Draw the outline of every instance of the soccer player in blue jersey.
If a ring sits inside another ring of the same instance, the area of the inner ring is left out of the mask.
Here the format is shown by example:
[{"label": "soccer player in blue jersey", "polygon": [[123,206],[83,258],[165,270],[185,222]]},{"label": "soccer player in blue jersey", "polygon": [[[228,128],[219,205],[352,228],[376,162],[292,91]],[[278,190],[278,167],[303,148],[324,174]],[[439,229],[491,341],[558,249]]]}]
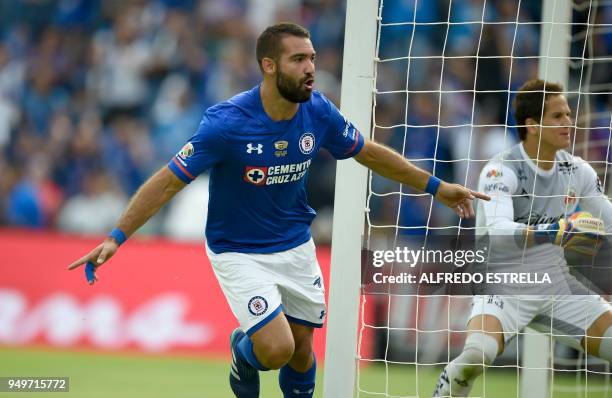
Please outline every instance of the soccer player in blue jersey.
[{"label": "soccer player in blue jersey", "polygon": [[324,287],[310,231],[315,212],[307,203],[305,187],[309,168],[318,151],[324,147],[337,159],[352,158],[381,175],[429,193],[463,217],[473,217],[472,199],[488,197],[459,185],[443,182],[415,166],[393,150],[364,138],[325,96],[313,89],[315,73],[315,53],[307,30],[297,24],[281,23],[267,28],[257,40],[256,55],[263,77],[261,84],[207,110],[196,132],[174,158],[151,177],[134,195],[116,227],[104,241],[89,253],[70,265],[71,270],[87,263],[92,284],[96,279],[93,270],[109,260],[118,250],[119,246],[178,192],[205,170],[210,170],[210,194],[206,232],[207,253],[226,298],[240,325],[230,337],[232,360],[229,384],[238,398],[259,397],[259,370],[280,369],[279,382],[284,397],[312,398],[315,382],[316,362],[313,351],[313,330],[323,325],[325,314]]}]

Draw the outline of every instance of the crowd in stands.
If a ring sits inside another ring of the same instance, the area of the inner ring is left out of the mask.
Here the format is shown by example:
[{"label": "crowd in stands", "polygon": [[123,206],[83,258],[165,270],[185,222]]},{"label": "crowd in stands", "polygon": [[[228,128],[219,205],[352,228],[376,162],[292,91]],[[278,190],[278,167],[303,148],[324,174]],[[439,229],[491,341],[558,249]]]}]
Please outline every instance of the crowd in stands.
[{"label": "crowd in stands", "polygon": [[[131,196],[147,177],[171,158],[193,134],[205,109],[257,84],[261,78],[254,54],[255,38],[266,25],[283,20],[297,21],[310,29],[317,54],[317,88],[339,105],[344,34],[345,0],[16,0],[0,2],[0,224],[41,229],[54,229],[85,234],[103,234],[111,229]],[[427,24],[448,19],[449,1],[417,1],[416,14],[414,0],[384,0],[382,20],[386,23],[414,21],[424,24],[381,27],[375,122],[375,137],[444,178],[473,185],[482,164],[467,161],[443,162],[454,159],[485,159],[515,141],[515,132],[502,126],[512,122],[506,93],[474,94],[470,91],[439,95],[439,90],[515,90],[524,80],[537,76],[537,59],[478,59],[466,55],[538,55],[539,26],[506,24]],[[201,176],[167,208],[144,227],[144,232],[188,239],[201,238],[206,210],[207,176]],[[309,175],[309,199],[320,215],[315,234],[324,241],[330,237],[335,164],[330,155],[321,152]],[[452,2],[450,21],[516,21],[516,2],[489,0],[483,14],[482,0]],[[408,196],[401,202],[400,224],[410,226],[427,225],[429,199]],[[397,195],[394,204],[374,196],[371,203],[379,223],[397,223]],[[521,8],[520,21],[539,21],[541,10],[528,1]],[[399,191],[399,186],[375,177],[372,185],[375,192]],[[597,36],[595,43],[601,53],[612,53],[610,34]],[[611,103],[607,98],[592,105],[605,110]],[[612,21],[611,11],[605,8],[598,18]],[[451,215],[441,212],[436,223],[449,222]],[[471,124],[496,126],[472,128]],[[610,79],[594,74],[593,79]]]}]

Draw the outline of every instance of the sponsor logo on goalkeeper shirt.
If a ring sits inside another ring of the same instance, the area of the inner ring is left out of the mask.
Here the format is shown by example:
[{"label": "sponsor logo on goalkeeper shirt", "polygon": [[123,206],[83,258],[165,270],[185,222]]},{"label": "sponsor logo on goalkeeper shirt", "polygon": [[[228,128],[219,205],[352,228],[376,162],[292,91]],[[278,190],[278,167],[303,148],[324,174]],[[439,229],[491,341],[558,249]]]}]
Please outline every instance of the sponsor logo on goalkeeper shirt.
[{"label": "sponsor logo on goalkeeper shirt", "polygon": [[268,305],[267,301],[264,297],[260,296],[255,296],[250,299],[248,305],[248,309],[251,314],[255,316],[260,316],[266,313],[268,309]]},{"label": "sponsor logo on goalkeeper shirt", "polygon": [[299,181],[306,175],[312,160],[310,159],[304,162],[288,164],[263,167],[263,166],[245,166],[244,181],[259,186],[281,184]]},{"label": "sponsor logo on goalkeeper shirt", "polygon": [[507,193],[509,193],[509,189],[508,188],[504,183],[500,182],[497,182],[493,183],[485,184],[484,189],[485,193],[496,191]]},{"label": "sponsor logo on goalkeeper shirt", "polygon": [[502,174],[501,170],[493,169],[492,169],[488,171],[486,175],[487,178],[498,178],[502,177],[503,174]]},{"label": "sponsor logo on goalkeeper shirt", "polygon": [[562,174],[569,175],[573,173],[577,170],[578,170],[578,166],[573,164],[572,162],[566,162],[568,161],[564,162],[561,162],[558,164],[559,170]]},{"label": "sponsor logo on goalkeeper shirt", "polygon": [[526,216],[516,217],[514,221],[516,222],[523,223],[531,225],[546,224],[550,224],[554,223],[558,221],[562,218],[562,215],[556,216],[551,216],[547,214],[543,215],[535,212],[528,217]]}]

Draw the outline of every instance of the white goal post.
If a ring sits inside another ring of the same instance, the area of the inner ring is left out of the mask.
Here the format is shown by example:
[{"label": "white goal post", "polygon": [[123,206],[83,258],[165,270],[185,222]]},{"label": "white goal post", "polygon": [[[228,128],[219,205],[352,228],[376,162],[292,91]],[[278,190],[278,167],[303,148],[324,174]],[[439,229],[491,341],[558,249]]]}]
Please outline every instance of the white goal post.
[{"label": "white goal post", "polygon": [[[352,159],[337,162],[332,247],[324,375],[324,398],[353,397],[357,362],[357,337],[359,320],[361,245],[364,226],[364,213],[366,202],[367,170]],[[347,4],[341,97],[341,112],[356,125],[365,137],[370,138],[375,67],[374,62],[377,32],[378,0],[348,0]]]}]

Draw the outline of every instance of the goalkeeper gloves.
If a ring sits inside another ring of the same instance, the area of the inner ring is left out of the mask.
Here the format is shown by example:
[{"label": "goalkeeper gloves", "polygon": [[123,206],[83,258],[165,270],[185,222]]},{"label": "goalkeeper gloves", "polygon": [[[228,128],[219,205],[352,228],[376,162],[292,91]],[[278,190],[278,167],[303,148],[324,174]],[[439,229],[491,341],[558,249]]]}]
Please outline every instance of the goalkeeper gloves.
[{"label": "goalkeeper gloves", "polygon": [[605,238],[605,228],[602,220],[594,217],[589,212],[577,212],[567,218],[562,218],[557,223],[549,224],[539,225],[534,232],[534,241],[536,244],[551,243],[562,247],[567,250],[572,250],[585,255],[594,256]]}]

